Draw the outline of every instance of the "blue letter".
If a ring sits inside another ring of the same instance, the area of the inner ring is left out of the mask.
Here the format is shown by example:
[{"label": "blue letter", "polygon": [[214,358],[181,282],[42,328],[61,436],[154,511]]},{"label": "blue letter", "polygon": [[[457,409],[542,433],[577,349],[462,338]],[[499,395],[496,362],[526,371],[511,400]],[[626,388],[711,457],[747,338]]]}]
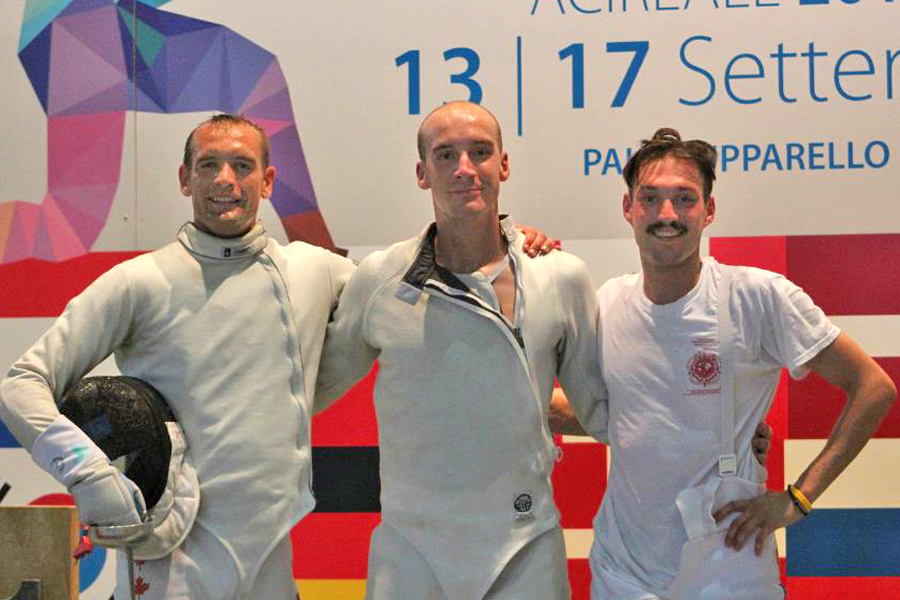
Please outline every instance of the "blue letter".
[{"label": "blue letter", "polygon": [[761,153],[760,147],[754,144],[743,144],[743,171],[749,171],[749,163],[757,160]]},{"label": "blue letter", "polygon": [[[863,101],[872,98],[872,93],[861,96],[856,96],[845,93],[844,89],[839,78],[844,75],[870,75],[874,74],[874,65],[870,56],[865,52],[861,50],[850,50],[841,55],[835,63],[834,72],[834,80],[836,88],[839,94],[845,98],[852,101]],[[867,70],[853,70],[845,71],[841,70],[841,66],[846,57],[851,55],[862,56],[866,62],[867,66]]]},{"label": "blue letter", "polygon": [[779,171],[783,170],[782,164],[775,144],[771,143],[767,145],[761,168],[762,171],[766,171],[770,163],[774,163],[776,167]]},{"label": "blue letter", "polygon": [[892,55],[889,50],[886,53],[887,81],[887,99],[893,99],[893,73],[892,69],[894,60],[900,55],[900,49]]},{"label": "blue letter", "polygon": [[709,91],[706,97],[698,101],[686,100],[683,98],[679,98],[679,102],[686,105],[693,106],[701,105],[706,103],[713,97],[715,90],[715,83],[714,79],[709,72],[689,62],[686,57],[685,52],[687,45],[696,40],[702,40],[708,42],[712,41],[712,37],[696,35],[689,38],[683,43],[680,49],[680,58],[682,63],[690,69],[699,73],[705,77],[709,83]]},{"label": "blue letter", "polygon": [[[537,8],[537,6],[540,1],[541,0],[535,0],[531,13],[532,17],[535,13]],[[561,14],[565,14],[564,11],[563,5],[561,0],[557,0],[557,3],[559,7],[560,11]]]},{"label": "blue letter", "polygon": [[737,146],[728,144],[722,146],[722,172],[726,172],[728,167],[728,163],[736,160],[739,155],[739,151]]},{"label": "blue letter", "polygon": [[[873,168],[880,168],[887,164],[890,154],[889,147],[885,142],[876,140],[869,143],[866,148],[865,153],[865,160],[868,165]],[[873,162],[871,155],[871,151],[874,146],[882,149],[882,160],[877,164]]]},{"label": "blue letter", "polygon": [[861,169],[865,167],[864,163],[854,162],[854,146],[852,141],[848,143],[848,167],[851,169]]},{"label": "blue letter", "polygon": [[[741,98],[735,95],[731,87],[731,79],[743,79],[762,78],[764,75],[764,69],[760,60],[753,54],[742,53],[737,55],[731,59],[726,67],[724,77],[726,93],[736,102],[742,104],[753,104],[761,102],[761,97],[757,96],[756,98],[748,99]],[[746,58],[750,59],[755,63],[757,68],[756,73],[740,74],[732,74],[731,71],[737,61]]]},{"label": "blue letter", "polygon": [[[833,170],[838,169],[844,169],[845,165],[835,162],[834,157],[834,142],[828,142],[828,168]],[[852,142],[849,143],[852,144]]]},{"label": "blue letter", "polygon": [[599,150],[593,149],[584,149],[584,175],[588,176],[590,171],[590,167],[591,167],[600,163],[602,156]]},{"label": "blue letter", "polygon": [[575,0],[569,0],[572,5],[578,12],[586,14],[596,13],[601,12],[601,8],[592,9],[594,10],[583,9],[576,4]]},{"label": "blue letter", "polygon": [[809,52],[801,52],[800,56],[809,58],[809,89],[811,98],[815,101],[820,102],[826,102],[828,98],[817,96],[815,89],[815,58],[819,56],[827,56],[828,52],[816,52],[814,49],[814,42],[809,42]]},{"label": "blue letter", "polygon": [[602,174],[606,175],[610,167],[614,167],[616,169],[617,173],[621,175],[622,171],[622,167],[615,149],[612,148],[607,151],[607,156],[606,160],[603,165]]},{"label": "blue letter", "polygon": [[795,98],[787,97],[784,92],[784,58],[789,58],[796,57],[797,53],[785,53],[783,47],[783,43],[779,43],[777,53],[768,55],[777,60],[778,86],[778,90],[781,100],[786,103],[793,103],[798,100]]},{"label": "blue letter", "polygon": [[817,162],[817,159],[824,158],[823,149],[824,144],[821,142],[809,142],[809,170],[822,170],[825,168],[823,164]]},{"label": "blue letter", "polygon": [[793,164],[795,160],[798,162],[800,170],[805,170],[805,166],[803,160],[804,147],[798,143],[787,143],[787,170],[793,170]]}]

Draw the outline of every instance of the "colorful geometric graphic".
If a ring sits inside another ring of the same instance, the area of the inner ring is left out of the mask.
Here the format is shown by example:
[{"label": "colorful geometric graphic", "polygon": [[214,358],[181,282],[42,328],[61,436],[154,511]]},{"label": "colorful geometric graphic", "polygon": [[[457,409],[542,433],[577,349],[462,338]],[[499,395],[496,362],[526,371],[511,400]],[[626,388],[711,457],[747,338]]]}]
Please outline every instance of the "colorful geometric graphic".
[{"label": "colorful geometric graphic", "polygon": [[290,239],[301,239],[333,250],[333,242],[319,210],[293,115],[288,88],[276,56],[224,26],[156,9],[169,0],[26,0],[18,55],[47,118],[48,177],[47,192],[40,204],[18,200],[0,204],[0,264],[30,258],[57,261],[88,253],[106,223],[119,182],[126,111],[165,113],[216,111],[241,113],[259,123],[270,137],[272,163],[278,174],[271,201]]}]

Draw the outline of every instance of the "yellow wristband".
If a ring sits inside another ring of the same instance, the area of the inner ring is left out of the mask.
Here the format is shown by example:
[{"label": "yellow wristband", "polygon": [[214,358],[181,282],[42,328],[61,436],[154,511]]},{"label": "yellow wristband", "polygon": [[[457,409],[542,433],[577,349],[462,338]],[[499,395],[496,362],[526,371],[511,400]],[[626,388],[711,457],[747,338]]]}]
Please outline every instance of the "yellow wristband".
[{"label": "yellow wristband", "polygon": [[787,491],[794,502],[803,514],[806,515],[812,510],[812,504],[804,494],[797,487],[790,483],[787,487]]}]

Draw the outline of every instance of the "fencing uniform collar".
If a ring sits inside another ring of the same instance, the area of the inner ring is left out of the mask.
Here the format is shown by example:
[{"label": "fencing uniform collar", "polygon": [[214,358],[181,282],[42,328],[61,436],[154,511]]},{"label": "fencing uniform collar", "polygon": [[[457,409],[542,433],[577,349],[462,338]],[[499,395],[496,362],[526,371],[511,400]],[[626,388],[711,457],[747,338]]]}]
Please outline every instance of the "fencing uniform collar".
[{"label": "fencing uniform collar", "polygon": [[267,237],[262,222],[258,219],[253,227],[243,236],[232,238],[222,238],[207,233],[199,229],[192,223],[185,223],[178,232],[177,238],[182,245],[192,253],[209,258],[228,260],[238,259],[257,254],[264,249],[267,243]]},{"label": "fencing uniform collar", "polygon": [[[454,288],[464,291],[469,291],[468,287],[449,270],[437,264],[436,260],[435,241],[437,234],[437,224],[433,221],[419,236],[417,254],[402,279],[396,297],[411,304],[415,304],[421,294],[427,280],[433,276]],[[514,219],[507,215],[501,215],[500,226],[500,232],[511,247],[517,235]]]}]

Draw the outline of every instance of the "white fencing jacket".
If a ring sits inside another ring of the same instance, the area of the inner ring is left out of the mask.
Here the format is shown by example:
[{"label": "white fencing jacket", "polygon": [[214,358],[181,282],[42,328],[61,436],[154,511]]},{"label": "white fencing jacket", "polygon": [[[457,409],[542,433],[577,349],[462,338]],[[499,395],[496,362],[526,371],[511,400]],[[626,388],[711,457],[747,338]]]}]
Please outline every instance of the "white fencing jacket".
[{"label": "white fencing jacket", "polygon": [[303,242],[282,246],[266,236],[261,223],[241,238],[226,239],[210,236],[187,223],[178,234],[178,241],[113,267],[72,300],[48,332],[15,363],[0,388],[0,415],[26,450],[58,414],[56,405],[66,390],[112,352],[122,373],[149,382],[167,399],[185,433],[200,483],[201,505],[198,520],[229,549],[249,590],[268,551],[315,505],[311,489],[310,408],[327,321],[354,266],[351,261]]},{"label": "white fencing jacket", "polygon": [[[558,251],[532,260],[520,251],[521,240],[509,217],[500,223],[507,240],[517,286],[518,323],[512,323],[435,262],[434,243],[436,228],[433,224],[418,237],[394,245],[365,259],[347,286],[328,332],[316,401],[317,409],[339,396],[351,381],[363,376],[377,357],[380,364],[374,391],[379,430],[382,518],[423,555],[450,599],[481,599],[508,560],[524,545],[559,522],[550,481],[556,451],[547,424],[549,401],[557,375],[585,429],[605,438],[606,418],[605,390],[597,366],[595,296],[585,265],[574,256]],[[338,381],[343,374],[347,381],[329,388],[325,382]]]}]

